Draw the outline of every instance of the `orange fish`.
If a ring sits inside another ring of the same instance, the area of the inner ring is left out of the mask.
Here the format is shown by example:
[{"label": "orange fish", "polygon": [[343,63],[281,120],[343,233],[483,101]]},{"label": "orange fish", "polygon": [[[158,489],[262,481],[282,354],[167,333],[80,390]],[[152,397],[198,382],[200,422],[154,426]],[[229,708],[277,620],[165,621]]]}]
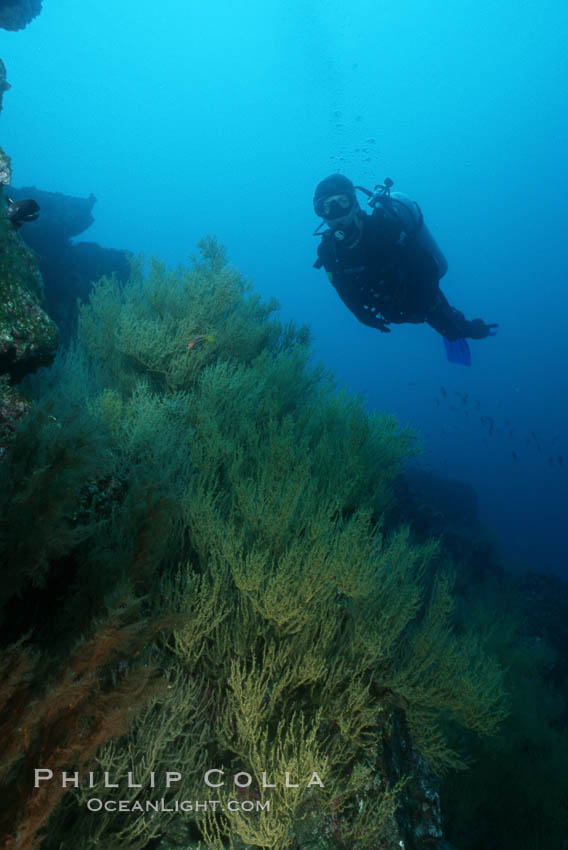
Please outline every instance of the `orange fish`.
[{"label": "orange fish", "polygon": [[205,342],[215,342],[215,337],[209,334],[199,334],[192,339],[188,344],[187,348],[192,351],[195,350],[199,350],[203,346]]}]

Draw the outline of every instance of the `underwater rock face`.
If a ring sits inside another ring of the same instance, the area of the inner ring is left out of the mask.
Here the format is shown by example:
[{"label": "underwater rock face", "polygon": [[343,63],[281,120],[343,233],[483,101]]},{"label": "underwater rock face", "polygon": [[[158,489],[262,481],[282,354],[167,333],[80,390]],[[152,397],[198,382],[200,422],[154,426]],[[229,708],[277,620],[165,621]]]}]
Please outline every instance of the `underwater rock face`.
[{"label": "underwater rock face", "polygon": [[19,231],[25,243],[39,255],[39,266],[43,280],[48,311],[58,325],[63,337],[67,337],[74,326],[78,298],[84,300],[88,297],[93,282],[115,273],[120,281],[126,281],[130,273],[129,257],[131,252],[120,249],[105,248],[93,242],[72,243],[71,239],[86,230],[94,221],[92,210],[96,200],[94,195],[84,198],[65,195],[61,193],[43,191],[34,187],[15,188],[11,186],[8,191],[13,200],[33,199],[41,206],[38,220],[23,226]]},{"label": "underwater rock face", "polygon": [[0,28],[13,31],[25,28],[27,24],[41,12],[42,6],[42,0],[0,0]]},{"label": "underwater rock face", "polygon": [[11,87],[6,78],[6,69],[4,63],[0,58],[0,112],[2,109],[2,100],[4,92],[8,90]]},{"label": "underwater rock face", "polygon": [[410,850],[420,850],[433,847],[443,838],[442,819],[438,779],[427,763],[416,750],[409,735],[402,712],[393,711],[385,729],[384,742],[388,776],[391,782],[396,782],[405,776],[409,778],[401,794],[401,804],[396,816],[398,829],[397,840],[398,846]]},{"label": "underwater rock face", "polygon": [[449,526],[453,528],[478,532],[480,528],[478,504],[478,497],[473,487],[467,483],[431,472],[418,469],[410,469],[405,472],[405,479],[415,496],[433,512],[437,512],[444,527]]},{"label": "underwater rock face", "polygon": [[11,177],[11,163],[10,159],[0,147],[0,185],[6,185],[10,183]]},{"label": "underwater rock face", "polygon": [[516,581],[515,590],[523,615],[523,634],[529,641],[537,643],[547,641],[557,653],[557,658],[547,671],[548,679],[556,684],[557,688],[566,688],[568,683],[568,582],[559,576],[530,572],[523,575]]},{"label": "underwater rock face", "polygon": [[12,387],[4,379],[8,377],[3,375],[0,379],[0,462],[1,460],[18,420],[29,410],[29,400],[21,393]]},{"label": "underwater rock face", "polygon": [[0,213],[0,454],[5,444],[5,439],[13,429],[15,421],[28,409],[24,397],[12,390],[10,385],[22,379],[25,375],[51,363],[58,347],[59,333],[56,325],[48,316],[43,307],[43,286],[35,255],[23,242],[21,238],[10,226],[5,216],[4,199],[0,197],[1,206]]},{"label": "underwater rock face", "polygon": [[44,311],[42,304],[43,287],[35,256],[23,243],[18,235],[7,228],[1,238],[2,256],[0,260],[0,376],[8,375],[10,382],[17,382],[26,375],[52,362],[58,343],[57,327]]},{"label": "underwater rock face", "polygon": [[70,196],[57,192],[44,191],[34,186],[20,187],[10,186],[8,194],[15,200],[21,200],[32,197],[39,205],[41,211],[39,220],[34,223],[33,231],[24,234],[26,242],[37,250],[36,245],[29,241],[35,238],[45,242],[51,239],[58,241],[65,241],[85,231],[95,221],[92,212],[96,199],[93,193],[86,198]]}]

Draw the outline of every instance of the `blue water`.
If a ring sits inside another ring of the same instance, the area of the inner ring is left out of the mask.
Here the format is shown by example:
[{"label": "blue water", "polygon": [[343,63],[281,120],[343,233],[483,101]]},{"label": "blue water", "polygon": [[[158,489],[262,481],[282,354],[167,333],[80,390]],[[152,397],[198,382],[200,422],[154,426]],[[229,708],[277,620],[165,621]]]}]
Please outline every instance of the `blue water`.
[{"label": "blue water", "polygon": [[[565,227],[568,220],[568,111],[566,107],[568,6],[558,0],[463,0],[455,5],[441,0],[355,0],[351,2],[305,0],[192,3],[182,0],[160,2],[44,0],[44,11],[24,32],[0,34],[0,50],[13,88],[4,97],[1,144],[13,158],[14,183],[83,196],[96,194],[95,223],[83,237],[110,247],[157,253],[173,264],[188,259],[201,235],[214,232],[227,247],[231,259],[265,296],[276,295],[286,316],[312,325],[316,353],[352,391],[368,395],[369,409],[387,409],[422,432],[425,444],[422,466],[471,483],[478,491],[482,518],[509,560],[568,575],[565,527],[568,504],[567,260]],[[467,315],[501,323],[496,338],[472,343],[473,364],[470,370],[446,362],[441,338],[427,326],[398,326],[388,337],[357,323],[340,301],[323,272],[312,269],[317,244],[311,200],[315,183],[336,169],[369,188],[389,175],[398,189],[416,198],[450,265],[442,287],[451,303]]]}]

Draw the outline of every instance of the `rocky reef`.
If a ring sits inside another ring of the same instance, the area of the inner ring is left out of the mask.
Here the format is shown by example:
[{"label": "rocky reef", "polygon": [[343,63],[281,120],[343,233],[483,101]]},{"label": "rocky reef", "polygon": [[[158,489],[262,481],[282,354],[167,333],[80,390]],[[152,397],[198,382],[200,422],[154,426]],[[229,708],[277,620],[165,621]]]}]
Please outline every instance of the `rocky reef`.
[{"label": "rocky reef", "polygon": [[12,185],[9,191],[10,197],[16,200],[22,200],[26,198],[32,198],[39,204],[41,211],[40,217],[33,227],[22,231],[25,242],[39,252],[44,249],[47,243],[51,240],[58,242],[69,240],[83,232],[95,221],[92,212],[97,198],[92,194],[85,198],[66,195],[62,193],[44,191],[35,186],[29,186],[18,188]]},{"label": "rocky reef", "polygon": [[11,87],[6,77],[6,69],[4,63],[0,58],[0,112],[2,109],[2,100],[4,92],[8,90]]},{"label": "rocky reef", "polygon": [[6,218],[3,197],[0,227],[0,457],[18,420],[28,408],[27,399],[13,387],[27,375],[52,362],[61,337],[68,339],[74,326],[77,300],[87,297],[93,282],[106,275],[116,274],[120,279],[126,279],[129,273],[128,251],[103,248],[92,242],[73,244],[72,238],[87,229],[93,221],[92,209],[96,200],[94,196],[80,198],[39,190],[35,187],[17,188],[7,186],[11,178],[10,160],[0,148],[0,182],[13,200],[32,197],[40,203],[41,218],[15,231]]},{"label": "rocky reef", "polygon": [[122,281],[127,280],[130,270],[129,251],[105,248],[93,242],[73,243],[72,239],[87,230],[94,221],[92,212],[96,199],[92,193],[87,197],[76,197],[57,192],[48,192],[32,186],[18,188],[10,186],[10,197],[17,201],[32,197],[40,206],[39,220],[21,228],[22,239],[38,255],[40,271],[44,282],[47,308],[50,316],[56,321],[64,340],[68,339],[74,327],[78,299],[85,300],[88,296],[93,282],[104,276],[115,274]]},{"label": "rocky reef", "polygon": [[17,421],[27,409],[27,400],[12,387],[26,375],[52,362],[59,343],[59,333],[56,325],[46,313],[43,286],[36,255],[24,243],[18,233],[13,230],[5,216],[4,197],[0,197],[0,222],[0,456],[3,451]]},{"label": "rocky reef", "polygon": [[10,159],[4,151],[0,147],[0,185],[5,186],[9,184],[11,180],[11,163]]},{"label": "rocky reef", "polygon": [[[116,274],[124,279],[128,276],[129,266],[126,252],[102,248],[94,243],[71,244],[72,238],[87,229],[93,221],[92,210],[96,197],[75,198],[30,187],[19,190],[11,185],[11,158],[0,148],[0,459],[4,453],[17,422],[28,409],[28,400],[14,386],[27,375],[52,362],[60,340],[60,328],[64,328],[68,339],[74,320],[77,298],[86,298],[93,282],[104,275]],[[8,195],[13,201],[31,197],[40,205],[41,219],[18,229],[7,219],[5,206]],[[18,29],[40,11],[41,3],[0,3],[0,27]],[[0,111],[4,92],[10,88],[4,63],[0,59]]]},{"label": "rocky reef", "polygon": [[42,6],[42,0],[1,0],[0,5],[0,28],[13,31],[19,30],[24,28],[41,12]]},{"label": "rocky reef", "polygon": [[[29,407],[27,398],[12,386],[25,375],[52,361],[58,345],[59,333],[55,324],[46,313],[43,285],[35,254],[25,244],[6,218],[3,190],[11,181],[11,161],[0,147],[0,459],[4,453],[16,424]],[[41,3],[8,3],[0,2],[0,27],[15,29],[23,27],[41,8]],[[0,58],[0,112],[4,92],[10,88],[4,64]]]}]

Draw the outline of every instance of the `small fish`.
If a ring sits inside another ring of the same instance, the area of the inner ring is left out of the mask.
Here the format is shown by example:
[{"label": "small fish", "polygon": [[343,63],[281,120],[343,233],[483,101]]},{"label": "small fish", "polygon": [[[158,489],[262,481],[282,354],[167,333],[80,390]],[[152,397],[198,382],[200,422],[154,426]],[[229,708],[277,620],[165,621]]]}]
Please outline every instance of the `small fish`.
[{"label": "small fish", "polygon": [[200,349],[206,342],[215,342],[215,337],[209,334],[199,334],[192,339],[188,344],[187,349],[191,351],[196,351]]},{"label": "small fish", "polygon": [[558,463],[561,467],[562,466],[564,461],[562,456],[560,455],[558,455],[557,458]]},{"label": "small fish", "polygon": [[512,456],[514,461],[517,462],[518,458],[517,454],[513,449],[512,454]]},{"label": "small fish", "polygon": [[447,396],[447,392],[444,386],[441,386],[440,389],[443,396],[445,399]]},{"label": "small fish", "polygon": [[6,216],[11,223],[14,229],[17,229],[27,222],[35,221],[39,216],[39,212],[40,208],[36,201],[32,199],[26,199],[19,201],[14,201],[7,197],[6,212]]},{"label": "small fish", "polygon": [[531,431],[530,433],[531,437],[535,440],[536,443],[537,439],[536,435],[534,431]]}]

